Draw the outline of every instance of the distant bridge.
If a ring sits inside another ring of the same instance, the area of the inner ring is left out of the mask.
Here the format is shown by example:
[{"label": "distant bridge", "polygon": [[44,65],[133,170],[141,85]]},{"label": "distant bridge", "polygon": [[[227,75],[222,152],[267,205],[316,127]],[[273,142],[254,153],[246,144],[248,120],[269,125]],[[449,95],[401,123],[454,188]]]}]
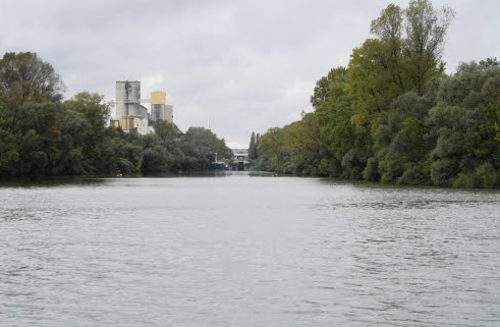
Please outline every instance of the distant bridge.
[{"label": "distant bridge", "polygon": [[241,171],[248,170],[250,166],[250,161],[248,157],[248,152],[236,152],[231,159],[231,163],[230,165],[231,170],[236,171]]}]

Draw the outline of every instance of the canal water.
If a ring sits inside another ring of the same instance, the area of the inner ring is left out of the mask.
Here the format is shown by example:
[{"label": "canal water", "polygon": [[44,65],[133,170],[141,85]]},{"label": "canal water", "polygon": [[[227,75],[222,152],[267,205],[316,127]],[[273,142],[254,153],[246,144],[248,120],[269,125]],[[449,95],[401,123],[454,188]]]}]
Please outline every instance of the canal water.
[{"label": "canal water", "polygon": [[418,188],[383,187],[378,185],[341,183],[325,179],[257,176],[243,173],[198,177],[100,179],[31,184],[0,184],[0,326],[500,326],[500,192]]}]

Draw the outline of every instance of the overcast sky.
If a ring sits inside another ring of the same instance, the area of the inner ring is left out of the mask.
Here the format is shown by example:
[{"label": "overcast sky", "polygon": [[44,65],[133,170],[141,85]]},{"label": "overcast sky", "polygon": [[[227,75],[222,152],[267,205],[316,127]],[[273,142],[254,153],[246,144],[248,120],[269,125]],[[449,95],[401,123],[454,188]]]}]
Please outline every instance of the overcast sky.
[{"label": "overcast sky", "polygon": [[[81,91],[97,92],[105,95],[108,100],[115,100],[115,80],[140,80],[142,84],[142,98],[148,98],[151,91],[161,90],[167,92],[167,103],[174,105],[174,122],[184,131],[190,126],[210,127],[220,137],[224,137],[229,146],[247,148],[251,131],[263,133],[270,127],[285,125],[300,118],[300,111],[312,111],[309,99],[316,81],[327,73],[330,68],[348,64],[351,49],[360,45],[369,35],[369,23],[391,2],[382,0],[264,0],[231,1],[227,0],[147,0],[139,1],[117,0],[0,0],[0,53],[32,51],[53,65],[67,86],[66,99]],[[500,56],[500,0],[462,0],[448,1],[434,0],[436,8],[448,3],[457,13],[449,31],[444,57],[451,73],[460,62]],[[404,7],[409,1],[392,1]]]}]

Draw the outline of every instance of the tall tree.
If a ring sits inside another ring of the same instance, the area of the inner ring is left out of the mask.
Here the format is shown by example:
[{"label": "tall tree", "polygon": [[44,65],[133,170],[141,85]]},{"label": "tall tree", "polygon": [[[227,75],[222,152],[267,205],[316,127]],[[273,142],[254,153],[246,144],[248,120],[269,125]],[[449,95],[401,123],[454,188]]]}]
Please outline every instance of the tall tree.
[{"label": "tall tree", "polygon": [[157,120],[153,125],[155,132],[160,138],[163,142],[172,141],[176,138],[181,134],[179,130],[175,124],[173,123],[168,122],[164,120]]},{"label": "tall tree", "polygon": [[255,132],[252,132],[249,145],[248,152],[249,159],[256,159],[257,155],[256,150],[256,139]]},{"label": "tall tree", "polygon": [[101,136],[105,128],[110,116],[110,109],[113,105],[113,102],[106,101],[104,96],[97,93],[82,92],[77,94],[67,101],[64,104],[67,109],[75,111],[83,115],[83,116],[87,121],[89,123],[93,133],[97,136]]},{"label": "tall tree", "polygon": [[412,79],[418,94],[421,95],[425,92],[425,87],[430,77],[434,76],[443,71],[444,65],[442,61],[442,55],[445,38],[448,28],[455,14],[453,10],[448,6],[444,6],[439,9],[435,9],[430,1],[426,0],[412,0],[405,12],[405,30],[406,34],[405,43],[405,53],[412,65],[407,66],[409,75]]},{"label": "tall tree", "polygon": [[444,72],[444,63],[442,59],[443,46],[447,30],[454,16],[453,10],[446,6],[436,10],[428,0],[414,0],[409,3],[408,9],[404,9],[392,4],[382,11],[379,17],[371,22],[371,31],[377,38],[365,40],[361,47],[354,49],[349,66],[351,78],[351,91],[354,97],[353,107],[364,115],[374,116],[389,109],[393,100],[405,92],[414,91],[419,95],[423,95],[430,80]]},{"label": "tall tree", "polygon": [[[104,96],[96,93],[80,92],[64,103],[69,115],[76,117],[81,117],[81,121],[84,127],[79,133],[74,130],[67,130],[67,133],[71,135],[74,141],[79,139],[81,143],[75,143],[75,146],[81,147],[84,158],[88,161],[88,166],[91,171],[86,172],[100,172],[104,163],[103,150],[104,134],[106,129],[106,125],[109,118],[110,109],[113,103],[105,101]],[[79,125],[75,124],[74,127],[80,130]]]},{"label": "tall tree", "polygon": [[9,111],[9,117],[10,123],[8,127],[12,132],[16,129],[19,116],[20,106],[25,103],[31,102],[35,103],[52,102],[57,102],[61,100],[64,86],[59,75],[54,70],[53,66],[39,58],[36,53],[29,52],[15,53],[5,53],[2,59],[0,59],[0,94],[4,99],[6,107]]},{"label": "tall tree", "polygon": [[260,133],[258,133],[256,134],[255,143],[255,158],[258,158],[259,154],[258,150],[260,139]]},{"label": "tall tree", "polygon": [[64,86],[59,75],[55,71],[52,65],[39,58],[36,53],[28,52],[15,53],[5,53],[3,57],[0,61],[0,94],[6,96],[7,100],[19,104],[27,102],[52,102],[61,100]]},{"label": "tall tree", "polygon": [[438,105],[430,111],[428,119],[431,127],[430,136],[435,139],[436,145],[431,154],[431,177],[436,185],[451,185],[473,187],[491,187],[500,185],[500,178],[498,174],[500,170],[500,146],[498,135],[500,128],[500,68],[496,60],[486,60],[479,63],[462,63],[455,74],[442,80],[438,93]]}]

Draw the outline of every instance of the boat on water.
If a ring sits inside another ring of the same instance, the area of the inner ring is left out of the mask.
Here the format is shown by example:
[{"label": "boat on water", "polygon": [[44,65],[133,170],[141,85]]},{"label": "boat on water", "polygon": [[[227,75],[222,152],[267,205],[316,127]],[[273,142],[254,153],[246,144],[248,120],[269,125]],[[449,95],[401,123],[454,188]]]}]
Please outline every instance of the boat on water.
[{"label": "boat on water", "polygon": [[227,170],[227,166],[225,162],[213,162],[209,164],[209,170]]},{"label": "boat on water", "polygon": [[214,170],[227,170],[228,168],[227,164],[226,163],[222,161],[218,161],[218,154],[216,151],[215,156],[215,160],[209,164],[209,170],[213,171]]}]

